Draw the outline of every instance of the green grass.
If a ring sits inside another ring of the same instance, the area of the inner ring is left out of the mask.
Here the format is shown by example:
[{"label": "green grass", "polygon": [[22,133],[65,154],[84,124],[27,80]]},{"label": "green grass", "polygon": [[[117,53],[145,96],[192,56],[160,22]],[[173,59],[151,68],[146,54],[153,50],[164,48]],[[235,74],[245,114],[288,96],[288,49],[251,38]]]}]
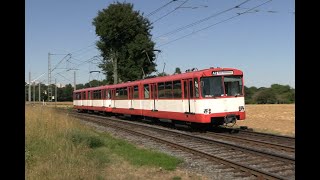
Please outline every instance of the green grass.
[{"label": "green grass", "polygon": [[[150,166],[161,167],[167,170],[174,170],[178,164],[182,162],[181,160],[165,154],[158,152],[150,150],[144,149],[138,149],[133,145],[123,140],[114,138],[104,133],[97,133],[87,132],[76,130],[74,130],[69,133],[69,137],[72,142],[77,145],[79,144],[83,144],[93,149],[93,154],[102,154],[104,153],[115,154],[121,157],[125,160],[130,162],[132,165],[143,166]],[[97,147],[103,147],[96,150]]]}]

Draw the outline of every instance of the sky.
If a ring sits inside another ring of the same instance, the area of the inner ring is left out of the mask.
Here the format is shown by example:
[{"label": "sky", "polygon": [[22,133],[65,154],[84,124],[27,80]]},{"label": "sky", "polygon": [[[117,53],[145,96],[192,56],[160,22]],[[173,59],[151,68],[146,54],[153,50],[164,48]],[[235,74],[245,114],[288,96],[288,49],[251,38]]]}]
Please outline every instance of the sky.
[{"label": "sky", "polygon": [[[240,69],[244,74],[244,84],[248,87],[268,87],[272,84],[288,85],[295,88],[295,4],[293,0],[167,0],[126,0],[125,2],[133,4],[133,8],[149,19],[153,27],[151,31],[152,39],[156,44],[155,48],[162,51],[156,53],[157,71],[172,74],[178,66],[182,72],[190,68],[205,69],[211,67],[226,67]],[[51,83],[74,84],[74,71],[76,75],[76,83],[86,83],[93,79],[102,80],[106,77],[97,66],[100,53],[94,44],[99,38],[95,33],[95,28],[91,23],[98,13],[116,1],[104,0],[29,0],[25,2],[25,81],[29,82],[29,72],[31,72],[31,80],[48,84],[48,58],[51,62]]]}]

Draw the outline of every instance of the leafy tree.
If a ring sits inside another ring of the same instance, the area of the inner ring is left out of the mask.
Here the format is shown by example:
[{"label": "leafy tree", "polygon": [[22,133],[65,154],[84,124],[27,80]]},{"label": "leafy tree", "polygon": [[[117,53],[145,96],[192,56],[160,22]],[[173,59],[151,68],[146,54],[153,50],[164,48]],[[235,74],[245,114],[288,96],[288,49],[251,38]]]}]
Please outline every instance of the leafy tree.
[{"label": "leafy tree", "polygon": [[256,103],[261,104],[272,104],[276,103],[276,95],[272,89],[266,88],[263,89],[254,94],[253,99]]},{"label": "leafy tree", "polygon": [[181,71],[179,67],[176,67],[175,70],[174,74],[181,74]]},{"label": "leafy tree", "polygon": [[143,78],[155,71],[156,64],[154,62],[155,59],[154,48],[155,43],[151,39],[150,31],[152,28],[151,24],[148,19],[142,16],[139,11],[133,10],[133,4],[116,2],[116,3],[111,4],[105,9],[99,11],[97,16],[93,20],[93,24],[96,29],[96,34],[101,38],[96,44],[101,53],[103,60],[99,66],[107,77],[108,84],[116,84],[120,81],[132,81]]},{"label": "leafy tree", "polygon": [[84,84],[77,84],[76,87],[77,91],[78,89],[82,89],[86,87],[85,86]]},{"label": "leafy tree", "polygon": [[160,72],[157,76],[159,77],[166,76],[170,75],[164,72],[161,73]]},{"label": "leafy tree", "polygon": [[98,80],[94,80],[96,79],[92,80],[85,84],[85,85],[86,88],[91,87],[95,87],[100,86],[103,84]]},{"label": "leafy tree", "polygon": [[64,87],[63,92],[65,99],[65,101],[72,101],[73,98],[72,97],[74,88],[73,88],[71,84],[68,84]]},{"label": "leafy tree", "polygon": [[245,92],[245,102],[248,104],[253,104],[255,103],[253,99],[252,100],[253,95],[257,92],[257,88],[253,86],[249,88],[245,86],[244,88]]},{"label": "leafy tree", "polygon": [[271,89],[275,91],[276,93],[280,93],[280,94],[288,92],[290,92],[290,88],[291,89],[289,85],[284,85],[276,84],[272,84],[271,87]]}]

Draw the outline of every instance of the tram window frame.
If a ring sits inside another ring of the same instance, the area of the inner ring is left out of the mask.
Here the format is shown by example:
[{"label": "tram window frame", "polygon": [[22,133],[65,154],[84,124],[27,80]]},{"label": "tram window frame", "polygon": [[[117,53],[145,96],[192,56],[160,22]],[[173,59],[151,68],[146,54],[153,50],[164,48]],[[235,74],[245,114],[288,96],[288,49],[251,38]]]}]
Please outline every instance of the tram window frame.
[{"label": "tram window frame", "polygon": [[120,93],[120,88],[116,88],[115,91],[115,99],[119,99]]},{"label": "tram window frame", "polygon": [[84,95],[82,95],[82,99],[85,100],[86,100],[86,92],[85,91],[81,93]]},{"label": "tram window frame", "polygon": [[112,94],[110,89],[107,89],[106,91],[105,98],[107,99],[111,99],[112,98]]},{"label": "tram window frame", "polygon": [[139,99],[139,89],[138,85],[134,86],[133,87],[133,99]]},{"label": "tram window frame", "polygon": [[[144,91],[144,99],[150,99],[150,89],[149,84],[145,84],[143,85]],[[147,98],[146,96],[147,94]]]},{"label": "tram window frame", "polygon": [[[199,83],[199,79],[198,78],[194,78],[194,82],[193,80],[194,84],[193,82],[194,86],[194,96],[195,98],[199,98],[200,96],[200,91],[201,93],[199,86],[200,88]],[[197,89],[196,86],[196,81],[197,83]]]},{"label": "tram window frame", "polygon": [[93,93],[93,99],[97,100],[100,99],[101,99],[101,90],[94,90]]},{"label": "tram window frame", "polygon": [[189,88],[190,92],[189,95],[190,93],[190,98],[194,98],[194,85],[193,80],[190,80],[189,83]]},{"label": "tram window frame", "polygon": [[[159,82],[157,85],[158,94],[158,98],[161,99],[165,99],[166,98],[165,95],[165,82]],[[162,88],[163,87],[163,89],[159,89]]]},{"label": "tram window frame", "polygon": [[106,99],[106,89],[102,89],[101,92],[102,90],[101,95],[101,99]]},{"label": "tram window frame", "polygon": [[[181,99],[182,97],[182,89],[181,80],[175,80],[177,81],[173,81],[173,88],[172,92],[174,100],[175,99]],[[178,87],[180,88],[175,88]],[[177,90],[176,92],[174,91]],[[177,85],[178,84],[180,85]]]},{"label": "tram window frame", "polygon": [[127,87],[124,87],[120,88],[116,88],[120,90],[119,91],[118,99],[123,100],[128,99],[128,92]]},{"label": "tram window frame", "polygon": [[164,90],[165,94],[165,98],[170,99],[174,98],[173,97],[173,91],[172,93],[173,89],[173,85],[172,81],[169,81],[165,82],[165,92]]},{"label": "tram window frame", "polygon": [[88,100],[91,100],[91,91],[88,91]]},{"label": "tram window frame", "polygon": [[77,100],[81,100],[81,92],[77,92],[76,94],[75,92],[75,99]]}]

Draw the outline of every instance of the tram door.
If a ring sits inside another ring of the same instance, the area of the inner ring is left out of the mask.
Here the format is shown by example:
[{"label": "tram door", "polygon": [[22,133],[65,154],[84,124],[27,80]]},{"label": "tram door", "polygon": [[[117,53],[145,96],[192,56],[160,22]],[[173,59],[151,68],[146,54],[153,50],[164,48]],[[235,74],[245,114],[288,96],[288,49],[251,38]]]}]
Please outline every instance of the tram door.
[{"label": "tram door", "polygon": [[195,112],[195,106],[194,101],[193,84],[193,80],[191,79],[185,79],[184,81],[183,79],[184,95],[184,102],[183,100],[185,112],[187,114],[194,114]]},{"label": "tram door", "polygon": [[152,111],[159,111],[156,109],[156,105],[157,93],[157,87],[155,83],[151,84],[150,83],[151,89],[151,98],[153,102],[152,103]]}]

